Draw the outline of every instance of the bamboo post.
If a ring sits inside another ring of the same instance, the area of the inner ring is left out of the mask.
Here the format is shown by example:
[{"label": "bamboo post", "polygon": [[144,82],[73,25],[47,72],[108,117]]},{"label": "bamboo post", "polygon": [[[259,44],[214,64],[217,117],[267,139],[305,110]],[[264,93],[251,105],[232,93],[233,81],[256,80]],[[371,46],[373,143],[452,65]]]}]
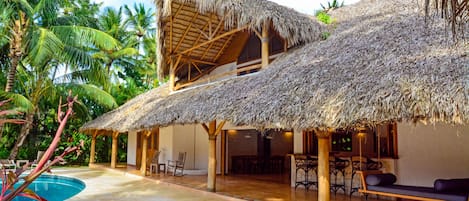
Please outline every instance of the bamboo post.
[{"label": "bamboo post", "polygon": [[323,201],[330,201],[330,180],[329,165],[330,135],[330,131],[316,131],[316,133],[318,137],[318,183],[319,181],[318,188],[318,200]]},{"label": "bamboo post", "polygon": [[111,160],[111,168],[116,168],[117,159],[118,145],[118,139],[119,133],[117,132],[113,132],[112,135],[112,143]]},{"label": "bamboo post", "polygon": [[148,142],[148,138],[151,134],[151,131],[144,131],[146,132],[142,133],[143,140],[142,147],[142,158],[140,171],[142,176],[146,176],[147,164],[147,158]]},{"label": "bamboo post", "polygon": [[215,132],[216,130],[216,122],[215,120],[209,123],[209,132],[208,130],[209,138],[209,152],[208,173],[208,178],[207,187],[209,191],[215,192],[216,190],[216,141],[217,137]]},{"label": "bamboo post", "polygon": [[173,58],[170,58],[170,70],[169,81],[169,85],[170,91],[173,91],[175,88],[175,76],[176,70],[174,65]]},{"label": "bamboo post", "polygon": [[208,134],[209,136],[209,150],[208,171],[207,186],[207,190],[213,192],[217,191],[216,190],[216,162],[217,164],[216,157],[216,144],[217,136],[221,131],[226,121],[222,121],[217,128],[216,120],[215,120],[211,122],[210,121],[209,126],[202,124],[203,127]]},{"label": "bamboo post", "polygon": [[261,54],[262,62],[262,68],[264,68],[268,66],[269,62],[269,26],[270,22],[265,22],[263,26],[262,33],[261,41],[262,43],[262,56]]},{"label": "bamboo post", "polygon": [[96,140],[98,132],[98,130],[97,130],[93,133],[91,142],[90,155],[89,164],[94,164],[95,162],[95,156],[96,144]]},{"label": "bamboo post", "polygon": [[226,155],[226,133],[222,133],[221,136],[221,175],[223,176],[225,175]]}]

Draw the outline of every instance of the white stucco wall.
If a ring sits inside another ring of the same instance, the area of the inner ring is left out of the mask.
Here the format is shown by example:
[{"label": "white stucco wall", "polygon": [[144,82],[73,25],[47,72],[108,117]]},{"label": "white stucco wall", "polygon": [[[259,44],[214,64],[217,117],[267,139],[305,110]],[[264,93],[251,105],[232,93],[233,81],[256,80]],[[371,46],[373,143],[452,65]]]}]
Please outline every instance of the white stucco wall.
[{"label": "white stucco wall", "polygon": [[456,178],[460,177],[469,178],[469,125],[463,126],[454,126],[443,124],[429,125],[404,123],[398,125],[398,150],[399,158],[396,162],[397,164],[396,173],[398,177],[398,182],[402,184],[424,186],[432,186],[435,179],[440,178]]},{"label": "white stucco wall", "polygon": [[[206,132],[201,125],[195,125],[195,154],[194,169],[207,169],[208,165],[208,142],[209,144],[208,136]],[[220,155],[221,152],[216,153]]]},{"label": "white stucco wall", "polygon": [[127,164],[132,165],[136,165],[136,157],[137,139],[137,133],[135,132],[129,132],[128,134],[128,138],[127,155]]},{"label": "white stucco wall", "polygon": [[293,143],[293,153],[302,153],[303,151],[303,138],[302,131],[297,129],[294,130]]},{"label": "white stucco wall", "polygon": [[[160,150],[162,150],[162,156],[160,156],[160,160],[164,161],[176,159],[179,152],[187,152],[185,166],[185,170],[207,170],[208,166],[208,136],[207,134],[200,124],[193,124],[189,125],[177,125],[161,128],[160,129]],[[221,149],[221,137],[218,135],[217,142],[217,171],[220,171]]]},{"label": "white stucco wall", "polygon": [[177,157],[179,152],[186,152],[187,154],[186,153],[185,169],[194,169],[195,155],[195,129],[194,125],[184,125],[186,126],[179,125],[175,125],[177,126],[173,126],[174,131],[173,136],[173,150],[172,150],[174,158],[175,160]]},{"label": "white stucco wall", "polygon": [[171,127],[161,127],[159,133],[159,148],[161,152],[160,155],[160,161],[165,162],[168,160],[172,160],[173,158],[173,128]]}]

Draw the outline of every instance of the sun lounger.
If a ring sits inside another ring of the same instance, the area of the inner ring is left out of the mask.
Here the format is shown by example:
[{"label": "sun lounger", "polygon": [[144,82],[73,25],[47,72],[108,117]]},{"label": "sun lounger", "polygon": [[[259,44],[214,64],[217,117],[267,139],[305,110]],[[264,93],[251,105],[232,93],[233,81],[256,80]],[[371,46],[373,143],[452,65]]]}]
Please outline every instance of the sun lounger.
[{"label": "sun lounger", "polygon": [[434,184],[434,187],[421,187],[417,186],[395,185],[396,177],[391,174],[384,174],[379,171],[359,171],[363,188],[358,191],[365,194],[372,194],[393,197],[407,199],[429,201],[439,201],[443,200],[460,201],[469,201],[469,179],[451,179],[447,180],[441,179],[437,179]]},{"label": "sun lounger", "polygon": [[4,170],[9,171],[16,171],[17,166],[16,165],[14,161],[15,160],[1,159],[0,160],[0,170],[6,169]]}]

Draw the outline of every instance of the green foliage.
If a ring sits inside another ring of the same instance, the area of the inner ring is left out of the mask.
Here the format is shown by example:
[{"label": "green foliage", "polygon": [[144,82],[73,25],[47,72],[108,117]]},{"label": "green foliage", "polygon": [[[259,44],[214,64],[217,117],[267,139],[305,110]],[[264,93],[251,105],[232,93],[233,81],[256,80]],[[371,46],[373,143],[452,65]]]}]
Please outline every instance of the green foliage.
[{"label": "green foliage", "polygon": [[317,13],[316,16],[317,20],[322,22],[326,24],[330,24],[332,23],[332,19],[330,15],[323,11],[321,11]]},{"label": "green foliage", "polygon": [[[25,52],[20,59],[14,89],[10,94],[0,90],[0,97],[12,98],[12,104],[26,114],[14,116],[22,119],[28,114],[35,114],[30,133],[18,153],[18,158],[34,160],[38,150],[44,150],[55,133],[58,125],[56,118],[57,112],[58,97],[65,95],[70,90],[79,95],[81,102],[74,104],[74,115],[67,124],[59,151],[84,139],[85,148],[89,148],[91,137],[77,131],[83,123],[99,116],[147,90],[158,86],[156,59],[156,35],[154,12],[140,4],[136,4],[131,7],[126,6],[118,10],[106,10],[100,13],[100,5],[90,0],[47,0],[23,1],[0,1],[0,88],[4,88],[11,58],[9,57],[11,22],[24,12],[29,23],[26,28],[21,49]],[[20,125],[6,124],[0,139],[0,158],[6,158],[12,148],[21,129]],[[111,137],[98,137],[96,145],[96,162],[108,162],[110,158]],[[89,150],[85,150],[81,156],[67,156],[68,163],[86,165],[89,160]],[[126,161],[127,135],[121,135],[119,146],[119,161]]]},{"label": "green foliage", "polygon": [[344,6],[344,2],[343,0],[341,4],[338,0],[333,0],[332,2],[328,2],[327,5],[327,6],[322,5],[324,4],[320,4],[324,12],[325,10],[326,12],[330,10],[336,9]]}]

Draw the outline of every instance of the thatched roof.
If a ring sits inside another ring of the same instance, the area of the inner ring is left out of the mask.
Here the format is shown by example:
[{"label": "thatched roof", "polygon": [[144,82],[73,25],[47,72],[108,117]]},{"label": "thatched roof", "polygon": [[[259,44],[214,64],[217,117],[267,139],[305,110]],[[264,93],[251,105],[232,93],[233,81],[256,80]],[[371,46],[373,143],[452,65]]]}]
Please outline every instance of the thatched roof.
[{"label": "thatched roof", "polygon": [[[201,60],[207,63],[214,63],[219,64],[219,60],[230,46],[234,39],[233,35],[227,35],[212,43],[200,47],[189,52],[184,52],[193,47],[206,42],[210,39],[224,34],[234,29],[243,28],[248,31],[256,31],[261,32],[264,23],[269,23],[276,32],[289,43],[289,47],[314,41],[321,40],[323,26],[310,17],[294,10],[277,4],[267,0],[154,0],[157,7],[157,22],[159,29],[158,35],[159,40],[158,53],[160,65],[160,75],[167,75],[169,71],[169,64],[170,57],[176,57],[181,54],[186,58]],[[211,33],[213,36],[208,37]]]},{"label": "thatched roof", "polygon": [[344,127],[359,124],[376,124],[392,121],[407,121],[424,120],[428,122],[469,123],[469,72],[466,43],[462,42],[454,45],[445,28],[444,20],[434,19],[428,26],[424,22],[424,17],[419,13],[415,2],[408,0],[379,1],[367,0],[351,6],[340,9],[334,13],[337,28],[334,34],[325,41],[309,44],[277,60],[267,69],[252,76],[242,77],[218,83],[206,90],[197,89],[171,95],[157,105],[151,113],[135,123],[135,129],[150,128],[156,125],[163,125],[186,123],[208,122],[214,119],[226,120],[239,125],[245,124],[257,126],[273,126],[302,129],[327,127],[332,128]]},{"label": "thatched roof", "polygon": [[132,127],[132,123],[146,114],[150,111],[144,111],[142,110],[144,106],[149,106],[153,102],[161,100],[169,94],[169,89],[167,85],[162,85],[162,86],[139,95],[118,108],[111,111],[100,116],[95,119],[84,124],[80,129],[80,131],[90,133],[95,130],[125,132],[130,131],[126,128]]},{"label": "thatched roof", "polygon": [[427,26],[424,22],[424,17],[417,11],[415,2],[410,0],[366,0],[351,6],[345,7],[334,12],[336,30],[328,40],[308,44],[277,59],[267,69],[255,74],[231,79],[174,93],[149,105],[138,113],[145,112],[146,114],[134,119],[125,130],[151,129],[156,126],[208,122],[214,120],[227,120],[237,125],[272,126],[303,129],[318,128],[335,128],[351,126],[358,124],[376,124],[392,121],[407,121],[424,120],[428,122],[469,123],[469,72],[466,42],[461,42],[454,45],[445,28],[443,20],[436,19]]}]

